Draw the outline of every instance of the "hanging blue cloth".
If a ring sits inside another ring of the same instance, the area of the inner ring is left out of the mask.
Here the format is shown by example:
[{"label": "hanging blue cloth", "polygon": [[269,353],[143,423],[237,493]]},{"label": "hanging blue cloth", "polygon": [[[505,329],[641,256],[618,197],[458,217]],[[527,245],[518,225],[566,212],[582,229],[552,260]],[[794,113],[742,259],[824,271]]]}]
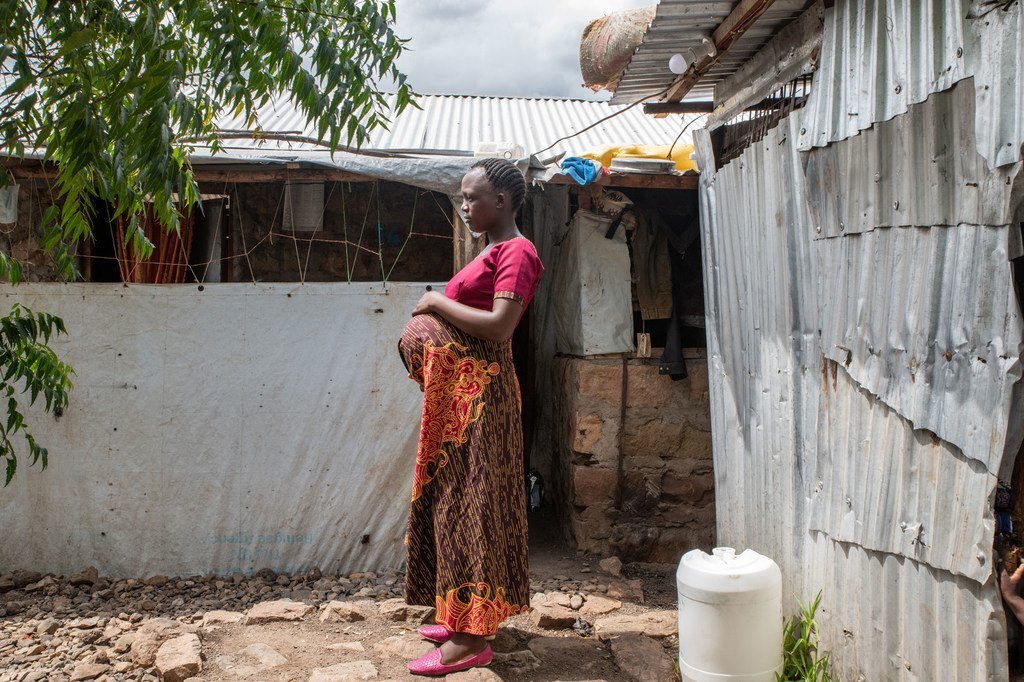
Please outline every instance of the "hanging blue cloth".
[{"label": "hanging blue cloth", "polygon": [[602,167],[599,162],[578,157],[567,157],[560,163],[561,173],[569,176],[580,185],[584,186],[597,180],[602,175]]}]

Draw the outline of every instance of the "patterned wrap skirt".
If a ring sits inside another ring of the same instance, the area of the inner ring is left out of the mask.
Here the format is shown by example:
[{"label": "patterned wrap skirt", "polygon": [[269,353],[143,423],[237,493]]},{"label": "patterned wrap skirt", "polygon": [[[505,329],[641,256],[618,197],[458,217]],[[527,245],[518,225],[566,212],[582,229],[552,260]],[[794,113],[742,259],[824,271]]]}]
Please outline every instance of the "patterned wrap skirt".
[{"label": "patterned wrap skirt", "polygon": [[512,358],[511,342],[489,342],[464,334],[437,315],[417,315],[408,322],[398,348],[409,375],[423,387],[424,395],[420,434],[413,478],[411,509],[406,540],[407,547],[406,602],[412,605],[436,606],[436,621],[452,631],[480,635],[494,634],[502,620],[525,611],[530,606],[520,393]]}]

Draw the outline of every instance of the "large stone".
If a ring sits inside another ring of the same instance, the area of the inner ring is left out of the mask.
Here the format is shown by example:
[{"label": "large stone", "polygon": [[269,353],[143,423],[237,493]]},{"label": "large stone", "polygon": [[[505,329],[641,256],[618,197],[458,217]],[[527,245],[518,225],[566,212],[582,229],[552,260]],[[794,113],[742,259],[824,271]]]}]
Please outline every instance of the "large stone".
[{"label": "large stone", "polygon": [[109,666],[97,663],[80,663],[74,667],[70,677],[70,682],[82,682],[95,679],[103,675],[109,670]]},{"label": "large stone", "polygon": [[388,654],[392,657],[408,661],[416,659],[432,651],[436,646],[432,643],[424,640],[417,635],[408,633],[391,636],[374,644],[375,648]]},{"label": "large stone", "polygon": [[197,635],[188,633],[166,641],[161,646],[156,656],[155,667],[160,674],[163,682],[182,682],[188,678],[196,676],[202,669],[201,644]]},{"label": "large stone", "polygon": [[131,643],[131,659],[137,665],[144,668],[150,667],[154,664],[157,653],[162,644],[168,640],[188,633],[189,629],[180,622],[165,618],[156,618],[144,622],[140,628],[134,633],[134,637]]},{"label": "large stone", "polygon": [[[630,363],[628,373],[627,408],[664,408],[687,393],[684,386],[684,381],[675,382],[660,374],[657,364],[636,364]],[[688,374],[691,361],[687,360]]]},{"label": "large stone", "polygon": [[69,583],[76,586],[87,585],[94,585],[99,579],[98,569],[94,566],[90,566],[78,573],[73,575],[69,578]]},{"label": "large stone", "polygon": [[602,437],[604,421],[599,414],[586,414],[577,418],[573,435],[572,449],[576,452],[591,454],[595,454],[595,450]]},{"label": "large stone", "polygon": [[714,502],[714,478],[713,473],[709,471],[701,474],[692,473],[685,475],[669,469],[663,475],[661,481],[661,487],[663,495],[673,502],[682,502],[694,506],[705,506]]},{"label": "large stone", "polygon": [[594,627],[598,637],[603,641],[616,637],[632,634],[640,634],[656,638],[663,638],[678,634],[678,612],[669,610],[654,611],[632,616],[626,615],[609,616],[597,620]]},{"label": "large stone", "polygon": [[250,609],[243,620],[243,624],[250,625],[277,622],[299,621],[315,609],[311,606],[300,602],[288,600],[276,600],[257,604]]},{"label": "large stone", "polygon": [[614,577],[620,577],[621,575],[623,565],[621,560],[616,555],[602,560],[599,563],[600,569],[606,573]]},{"label": "large stone", "polygon": [[369,600],[360,600],[356,601],[330,601],[320,615],[320,621],[325,622],[355,622],[367,620],[372,614],[373,602]]},{"label": "large stone", "polygon": [[597,400],[617,407],[621,401],[622,393],[622,364],[618,360],[585,359],[576,361],[578,372],[578,390],[581,397]]},{"label": "large stone", "polygon": [[0,594],[12,591],[17,588],[17,586],[12,575],[4,575],[0,577]]},{"label": "large stone", "polygon": [[661,682],[675,679],[675,663],[660,643],[646,636],[637,634],[627,634],[612,640],[611,647],[616,665],[635,682]]},{"label": "large stone", "polygon": [[577,615],[570,607],[548,602],[541,602],[533,607],[530,614],[531,622],[537,627],[547,629],[563,629],[570,628],[576,623]]},{"label": "large stone", "polygon": [[244,613],[224,610],[213,610],[203,615],[202,624],[204,628],[215,625],[239,623],[244,617]]},{"label": "large stone", "polygon": [[584,604],[579,611],[586,619],[591,620],[595,617],[605,615],[621,608],[622,603],[620,601],[593,594],[587,596]]},{"label": "large stone", "polygon": [[608,506],[614,502],[616,492],[618,476],[616,471],[610,468],[573,465],[573,501],[575,505],[587,507],[594,505]]},{"label": "large stone", "polygon": [[359,682],[376,679],[379,672],[370,660],[362,660],[346,663],[339,663],[326,668],[319,668],[313,670],[308,682]]},{"label": "large stone", "polygon": [[435,611],[434,607],[409,605],[401,598],[387,599],[379,604],[379,613],[386,620],[397,622],[408,622],[420,624],[432,622]]}]

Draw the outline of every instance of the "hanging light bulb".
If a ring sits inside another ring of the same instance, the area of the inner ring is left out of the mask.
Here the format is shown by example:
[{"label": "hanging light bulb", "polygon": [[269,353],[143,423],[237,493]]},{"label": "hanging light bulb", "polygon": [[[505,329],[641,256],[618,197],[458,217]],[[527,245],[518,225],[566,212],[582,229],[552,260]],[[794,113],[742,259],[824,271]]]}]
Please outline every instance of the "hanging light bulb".
[{"label": "hanging light bulb", "polygon": [[680,75],[686,72],[688,65],[686,58],[681,54],[677,54],[672,55],[669,61],[669,69],[673,74]]}]

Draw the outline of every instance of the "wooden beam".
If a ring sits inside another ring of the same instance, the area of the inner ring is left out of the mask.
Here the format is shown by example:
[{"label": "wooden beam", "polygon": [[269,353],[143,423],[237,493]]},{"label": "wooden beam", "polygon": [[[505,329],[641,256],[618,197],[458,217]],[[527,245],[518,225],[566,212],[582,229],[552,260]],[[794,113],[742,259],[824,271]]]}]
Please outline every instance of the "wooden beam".
[{"label": "wooden beam", "polygon": [[777,33],[762,49],[735,72],[716,85],[715,92],[715,110],[704,124],[713,130],[743,111],[758,107],[767,101],[763,99],[794,79],[816,71],[822,38],[824,6],[822,0],[818,0],[796,20]]},{"label": "wooden beam", "polygon": [[644,114],[659,116],[665,114],[689,114],[708,113],[714,111],[714,104],[710,101],[692,101],[688,102],[652,102],[644,104]]},{"label": "wooden beam", "polygon": [[[327,181],[346,182],[369,182],[375,178],[331,168],[295,168],[293,164],[273,164],[255,168],[250,166],[244,169],[232,168],[228,169],[201,165],[193,167],[194,177],[199,182],[222,182],[243,184],[252,183],[271,183],[288,181],[305,182]],[[0,164],[17,179],[54,179],[58,172],[54,165],[32,160],[5,159]]]},{"label": "wooden beam", "polygon": [[[633,173],[614,173],[603,176],[587,187],[594,185],[605,187],[693,190],[698,189],[699,177],[696,173],[689,173],[684,175]],[[549,179],[550,183],[581,187],[573,180],[569,176],[558,174]]]},{"label": "wooden beam", "polygon": [[335,169],[325,168],[308,168],[292,169],[279,165],[272,165],[263,170],[229,170],[197,166],[193,166],[194,177],[199,182],[222,182],[242,184],[282,182],[286,181],[305,182],[327,181],[346,182],[367,182],[375,179],[370,177]]},{"label": "wooden beam", "polygon": [[712,41],[717,52],[712,56],[706,56],[690,66],[686,72],[675,79],[665,98],[669,102],[681,100],[720,59],[745,32],[755,24],[758,18],[774,4],[775,0],[741,0],[712,34]]}]

